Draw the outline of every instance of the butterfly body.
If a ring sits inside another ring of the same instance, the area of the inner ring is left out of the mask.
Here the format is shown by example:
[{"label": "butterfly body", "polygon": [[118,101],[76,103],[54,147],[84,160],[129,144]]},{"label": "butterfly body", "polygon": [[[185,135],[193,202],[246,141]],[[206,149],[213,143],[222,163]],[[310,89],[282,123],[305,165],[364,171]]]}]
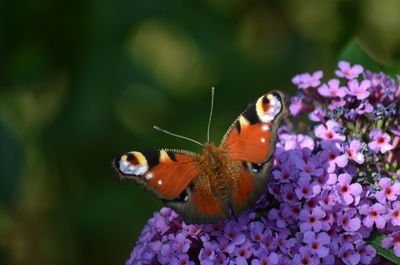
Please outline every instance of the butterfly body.
[{"label": "butterfly body", "polygon": [[272,157],[276,139],[276,132],[282,116],[286,111],[283,94],[279,92],[271,92],[264,95],[251,105],[235,120],[222,140],[219,146],[209,143],[203,144],[203,152],[199,154],[181,150],[168,149],[137,151],[133,151],[120,155],[113,160],[114,166],[121,180],[132,180],[139,184],[163,201],[165,205],[172,208],[183,216],[187,223],[213,223],[225,219],[231,214],[238,215],[253,205],[260,196],[266,192],[267,181],[273,162]]},{"label": "butterfly body", "polygon": [[225,147],[220,147],[213,144],[205,144],[203,151],[198,160],[199,166],[199,176],[194,181],[194,186],[196,187],[196,191],[200,193],[205,197],[209,198],[227,212],[229,201],[231,200],[230,196],[235,188],[237,176],[239,176],[242,167],[241,163],[230,158],[228,151]]}]

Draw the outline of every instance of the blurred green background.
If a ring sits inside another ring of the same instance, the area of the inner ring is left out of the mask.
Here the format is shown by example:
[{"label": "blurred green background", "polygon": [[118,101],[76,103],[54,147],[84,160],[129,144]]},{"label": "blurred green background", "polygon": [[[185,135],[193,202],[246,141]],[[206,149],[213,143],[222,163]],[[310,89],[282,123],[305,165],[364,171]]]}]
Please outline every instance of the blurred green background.
[{"label": "blurred green background", "polygon": [[211,133],[213,142],[218,142],[230,124],[249,102],[271,89],[280,89],[292,95],[296,93],[290,81],[294,74],[322,69],[332,72],[339,58],[353,49],[360,49],[357,54],[367,54],[381,65],[388,65],[397,69],[400,53],[400,2],[396,0],[334,1],[307,0],[303,1],[221,0],[183,1],[99,0],[93,1],[6,0],[0,2],[0,264],[121,264],[127,259],[145,222],[162,204],[133,183],[118,183],[109,162],[116,154],[135,149],[166,147],[201,151],[194,144],[153,131],[154,124],[201,141],[205,141],[211,87],[216,86],[215,110]]}]

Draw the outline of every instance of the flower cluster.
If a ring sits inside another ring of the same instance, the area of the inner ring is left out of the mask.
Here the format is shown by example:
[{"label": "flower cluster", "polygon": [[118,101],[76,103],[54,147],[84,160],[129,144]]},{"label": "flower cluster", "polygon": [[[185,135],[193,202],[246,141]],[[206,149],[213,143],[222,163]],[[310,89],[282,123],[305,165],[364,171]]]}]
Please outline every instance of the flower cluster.
[{"label": "flower cluster", "polygon": [[267,264],[271,265],[300,264],[392,264],[377,255],[374,247],[366,242],[373,229],[387,236],[382,242],[382,248],[393,249],[396,256],[400,257],[400,183],[399,178],[400,146],[400,108],[399,104],[400,86],[387,75],[364,71],[363,66],[340,62],[335,78],[322,82],[323,73],[319,71],[312,74],[307,73],[295,76],[292,81],[299,89],[299,94],[291,98],[290,111],[293,116],[307,114],[310,121],[314,122],[313,130],[301,132],[293,129],[302,128],[301,124],[288,123],[280,128],[275,156],[275,163],[268,187],[269,195],[260,198],[255,209],[249,211],[239,217],[216,224],[200,225],[186,225],[180,216],[168,208],[164,208],[148,221],[127,264]]}]

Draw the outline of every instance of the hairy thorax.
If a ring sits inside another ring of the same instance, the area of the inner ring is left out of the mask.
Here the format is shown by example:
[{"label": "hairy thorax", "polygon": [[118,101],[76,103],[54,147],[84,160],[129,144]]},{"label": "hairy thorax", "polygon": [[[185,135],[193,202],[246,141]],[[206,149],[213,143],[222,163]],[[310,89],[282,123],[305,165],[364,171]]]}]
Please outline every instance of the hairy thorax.
[{"label": "hairy thorax", "polygon": [[225,205],[231,198],[228,197],[236,187],[236,180],[240,172],[242,166],[240,162],[230,159],[225,147],[216,146],[211,143],[207,143],[204,148],[202,153],[199,158],[199,166],[201,173],[195,181],[196,189],[202,190],[210,200],[214,200],[220,204]]}]

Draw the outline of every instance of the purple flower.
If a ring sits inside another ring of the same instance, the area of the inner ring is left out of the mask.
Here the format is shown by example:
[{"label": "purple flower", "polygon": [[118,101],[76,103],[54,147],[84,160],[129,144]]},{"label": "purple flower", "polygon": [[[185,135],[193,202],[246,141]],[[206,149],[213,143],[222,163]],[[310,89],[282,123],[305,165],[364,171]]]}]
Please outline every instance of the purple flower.
[{"label": "purple flower", "polygon": [[355,251],[354,246],[351,244],[344,244],[340,250],[339,253],[343,262],[347,265],[353,265],[358,264],[361,258],[359,253]]},{"label": "purple flower", "polygon": [[361,241],[360,241],[356,243],[356,250],[360,256],[361,258],[361,263],[364,264],[371,264],[372,260],[376,255],[376,250],[370,245],[366,245],[365,242]]},{"label": "purple flower", "polygon": [[327,121],[326,125],[319,125],[315,128],[314,132],[317,137],[323,140],[338,140],[343,141],[347,138],[345,136],[338,133],[337,134],[337,129],[340,128],[339,124],[336,122],[332,120],[328,120],[330,121]]},{"label": "purple flower", "polygon": [[290,183],[291,181],[295,176],[296,170],[295,172],[294,168],[288,165],[287,167],[282,166],[280,171],[279,169],[273,171],[272,174],[276,180],[282,183]]},{"label": "purple flower", "polygon": [[295,185],[293,184],[286,184],[282,186],[282,197],[283,201],[290,203],[294,203],[294,202],[298,201],[298,198],[295,191]]},{"label": "purple flower", "polygon": [[348,163],[348,157],[347,155],[342,153],[339,143],[335,141],[323,141],[321,144],[323,151],[321,154],[321,158],[322,158],[328,162],[327,172],[330,173],[334,172],[336,166],[342,168],[344,168]]},{"label": "purple flower", "polygon": [[396,231],[396,232],[391,233],[388,237],[382,240],[382,247],[386,249],[393,248],[394,248],[394,254],[398,257],[400,257],[400,231]]},{"label": "purple flower", "polygon": [[345,212],[342,211],[339,215],[338,220],[338,224],[342,226],[344,230],[350,232],[354,232],[358,230],[361,226],[361,222],[360,218],[356,215],[357,211],[355,208],[349,208],[344,211]]},{"label": "purple flower", "polygon": [[209,246],[206,246],[200,250],[199,257],[199,261],[200,259],[201,263],[205,264],[207,263],[212,264],[212,263],[214,260],[216,254],[215,253],[215,248],[209,244]]},{"label": "purple flower", "polygon": [[222,232],[224,228],[224,225],[221,223],[217,223],[215,224],[211,224],[203,226],[203,230],[209,234],[211,236],[217,236],[222,235]]},{"label": "purple flower", "polygon": [[284,253],[288,253],[290,248],[294,246],[296,242],[296,240],[295,238],[291,238],[287,239],[290,234],[291,233],[287,230],[282,230],[277,236],[275,239],[278,244],[279,249]]},{"label": "purple flower", "polygon": [[329,250],[328,245],[329,245],[331,240],[328,234],[324,232],[318,233],[318,236],[315,232],[308,231],[304,233],[303,242],[305,242],[309,248],[311,252],[315,254],[321,258],[325,257],[329,254]]},{"label": "purple flower", "polygon": [[249,227],[250,231],[250,236],[254,242],[261,242],[264,238],[264,233],[265,225],[264,223],[259,221],[255,221],[255,222],[250,223]]},{"label": "purple flower", "polygon": [[295,263],[293,264],[312,265],[316,265],[320,264],[319,259],[319,257],[315,255],[307,248],[300,248],[299,254],[297,254],[294,256],[292,264]]},{"label": "purple flower", "polygon": [[232,241],[235,245],[239,245],[243,243],[244,242],[246,238],[241,229],[238,225],[232,222],[229,222],[225,227],[224,231],[225,233],[225,237]]},{"label": "purple flower", "polygon": [[346,107],[347,101],[343,98],[338,98],[340,99],[334,98],[327,107],[327,109],[333,111],[331,110],[335,110],[343,108],[345,105]]},{"label": "purple flower", "polygon": [[219,236],[216,241],[218,242],[215,242],[215,246],[219,248],[220,251],[230,254],[232,254],[235,249],[235,244],[233,243],[229,240],[223,236]]},{"label": "purple flower", "polygon": [[321,71],[316,71],[318,72],[314,72],[311,76],[309,73],[305,73],[298,75],[297,75],[292,79],[292,83],[298,86],[299,88],[304,89],[308,88],[309,87],[316,87],[320,85],[320,79],[322,78],[323,74],[323,72]]},{"label": "purple flower", "polygon": [[324,172],[325,171],[321,168],[319,166],[314,160],[310,159],[306,159],[306,161],[303,160],[303,159],[299,159],[294,161],[296,168],[300,170],[300,176],[305,176],[309,177],[314,176],[321,176]]},{"label": "purple flower", "polygon": [[312,231],[316,232],[320,232],[322,228],[322,224],[321,219],[323,219],[326,215],[325,211],[323,211],[321,207],[316,207],[311,210],[302,210],[300,213],[299,217],[301,221],[303,221],[300,225],[300,229],[302,232],[314,230]]},{"label": "purple flower", "polygon": [[282,216],[283,216],[287,219],[291,218],[297,220],[301,211],[301,207],[299,205],[295,204],[290,205],[288,204],[284,204],[282,207]]},{"label": "purple flower", "polygon": [[183,252],[184,253],[188,251],[190,247],[191,242],[192,241],[188,239],[181,233],[176,236],[174,241],[171,244],[171,248],[175,251]]},{"label": "purple flower", "polygon": [[356,112],[360,115],[361,115],[365,113],[369,113],[373,112],[374,108],[373,107],[370,103],[366,102],[363,102],[357,107]]},{"label": "purple flower", "polygon": [[281,215],[281,211],[277,209],[271,209],[268,214],[269,220],[271,221],[275,221],[278,228],[285,228],[287,225],[285,218]]},{"label": "purple flower", "polygon": [[365,215],[364,220],[363,218],[363,223],[366,227],[371,228],[375,222],[377,228],[379,229],[383,229],[385,227],[386,221],[385,215],[387,211],[386,207],[381,204],[377,203],[375,203],[375,204],[371,206],[366,204],[363,204],[359,209],[360,214]]},{"label": "purple flower", "polygon": [[256,256],[260,257],[258,258],[253,259],[251,265],[274,265],[278,264],[279,258],[277,254],[273,252],[268,255],[267,256],[267,252],[263,252],[260,254]]},{"label": "purple flower", "polygon": [[188,224],[184,223],[182,225],[182,229],[184,233],[192,235],[198,235],[202,230],[201,226],[192,224],[186,225]]},{"label": "purple flower", "polygon": [[389,209],[389,218],[388,218],[394,226],[399,226],[400,228],[400,201],[397,201],[393,203],[391,209]]},{"label": "purple flower", "polygon": [[196,264],[194,262],[189,260],[189,256],[186,254],[180,254],[177,256],[173,257],[171,263],[168,264],[175,265],[192,265]]},{"label": "purple flower", "polygon": [[355,201],[355,206],[358,203],[362,189],[361,184],[357,183],[350,184],[352,179],[352,178],[349,174],[345,173],[338,175],[338,185],[336,186],[336,190],[343,205],[349,205]]},{"label": "purple flower", "polygon": [[227,265],[229,263],[229,259],[227,258],[223,252],[219,251],[217,251],[216,254],[213,264],[218,265]]},{"label": "purple flower", "polygon": [[245,265],[249,264],[247,262],[249,258],[252,254],[252,250],[250,242],[246,242],[240,246],[236,248],[235,252],[236,260],[235,264],[241,265]]},{"label": "purple flower", "polygon": [[265,251],[267,250],[268,252],[273,251],[275,251],[278,246],[278,244],[275,237],[271,234],[269,234],[264,237],[264,238],[261,245],[260,245],[263,250],[261,251]]},{"label": "purple flower", "polygon": [[340,83],[339,80],[335,79],[331,79],[328,83],[328,85],[324,84],[318,88],[318,91],[320,95],[327,97],[342,97],[346,96],[346,87],[339,87]]},{"label": "purple flower", "polygon": [[338,65],[340,70],[335,71],[336,75],[339,77],[343,77],[347,79],[353,79],[358,77],[364,70],[362,66],[357,64],[353,66],[350,65],[350,63],[344,61],[340,61]]},{"label": "purple flower", "polygon": [[356,163],[361,164],[364,162],[364,156],[361,151],[362,147],[361,142],[357,140],[353,140],[349,143],[351,144],[345,144],[344,147],[344,151],[347,156],[356,162]]},{"label": "purple flower", "polygon": [[370,88],[371,84],[372,83],[368,80],[363,80],[360,85],[357,80],[352,80],[348,82],[348,94],[353,96],[357,97],[358,100],[362,100],[368,97],[369,97],[370,93],[368,90]]},{"label": "purple flower", "polygon": [[[283,149],[285,149],[280,152],[287,153],[282,151],[296,149],[303,149],[305,148],[314,149],[314,140],[310,137],[305,135],[299,134],[297,135],[283,134],[279,136],[282,139],[283,143],[281,142],[277,144],[277,147],[283,147]],[[279,149],[277,149],[277,152],[279,152]]]},{"label": "purple flower", "polygon": [[341,245],[349,244],[353,244],[353,243],[358,241],[362,239],[361,234],[352,232],[344,232],[339,234],[339,239],[337,242]]},{"label": "purple flower", "polygon": [[164,218],[158,218],[154,220],[154,226],[157,232],[161,232],[159,233],[164,234],[169,228],[168,223],[167,225],[168,220]]},{"label": "purple flower", "polygon": [[377,128],[377,129],[372,130],[369,135],[372,140],[368,145],[369,149],[373,151],[374,153],[378,153],[379,152],[384,153],[395,148],[389,143],[390,141],[390,137],[387,133],[383,133],[381,129]]},{"label": "purple flower", "polygon": [[387,178],[381,178],[379,181],[379,185],[381,188],[381,190],[376,192],[375,194],[375,198],[381,203],[385,203],[387,199],[388,200],[393,201],[397,199],[397,195],[400,195],[400,182],[397,182],[392,185],[391,184],[391,179]]},{"label": "purple flower", "polygon": [[307,176],[303,176],[299,178],[297,182],[298,186],[295,190],[297,197],[301,199],[302,198],[310,198],[315,196],[319,194],[321,190],[320,184],[319,186],[317,182],[311,182],[311,177]]},{"label": "purple flower", "polygon": [[171,249],[170,245],[163,245],[158,254],[158,261],[162,264],[169,264],[169,263],[174,256],[176,255],[174,251]]},{"label": "purple flower", "polygon": [[306,108],[307,110],[307,105],[303,104],[303,102],[304,96],[302,95],[299,96],[291,97],[291,103],[289,107],[289,110],[292,115],[295,116],[299,114],[305,110]]},{"label": "purple flower", "polygon": [[318,107],[308,115],[308,118],[312,121],[317,122],[321,122],[325,121],[326,113],[322,108]]},{"label": "purple flower", "polygon": [[323,210],[330,211],[335,206],[338,199],[338,197],[336,193],[332,191],[326,190],[324,190],[321,194],[319,204],[322,208]]}]

